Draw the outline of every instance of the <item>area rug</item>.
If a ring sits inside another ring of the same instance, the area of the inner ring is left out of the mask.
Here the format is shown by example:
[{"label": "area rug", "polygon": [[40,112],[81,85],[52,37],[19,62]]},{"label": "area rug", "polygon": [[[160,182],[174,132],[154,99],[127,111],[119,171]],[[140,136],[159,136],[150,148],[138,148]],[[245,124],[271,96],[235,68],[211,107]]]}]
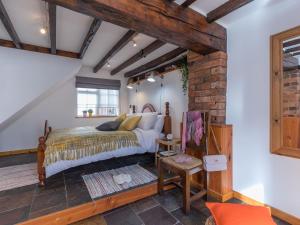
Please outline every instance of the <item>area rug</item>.
[{"label": "area rug", "polygon": [[[101,172],[91,174],[82,176],[85,183],[88,189],[91,198],[97,198],[112,194],[118,192],[145,184],[155,181],[157,177],[149,171],[138,165],[133,165]],[[114,182],[113,175],[118,175],[121,174],[129,174],[133,180],[131,182],[120,185]]]},{"label": "area rug", "polygon": [[0,191],[8,190],[11,189],[24,186],[38,183],[37,164],[35,163],[29,163],[31,164],[26,164],[13,166],[5,167],[0,168]]}]

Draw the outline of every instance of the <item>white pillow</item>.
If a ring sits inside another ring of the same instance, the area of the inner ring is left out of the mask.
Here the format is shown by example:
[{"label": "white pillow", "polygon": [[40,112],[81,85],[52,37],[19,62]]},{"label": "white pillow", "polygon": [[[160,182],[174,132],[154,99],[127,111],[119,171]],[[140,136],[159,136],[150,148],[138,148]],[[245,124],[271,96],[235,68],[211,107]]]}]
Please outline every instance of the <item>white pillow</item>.
[{"label": "white pillow", "polygon": [[158,115],[157,118],[156,122],[154,126],[154,130],[159,133],[161,133],[163,129],[164,123],[164,116],[162,115]]},{"label": "white pillow", "polygon": [[148,130],[153,129],[154,126],[157,120],[157,115],[149,114],[143,114],[141,119],[138,125],[138,128],[145,130]]}]

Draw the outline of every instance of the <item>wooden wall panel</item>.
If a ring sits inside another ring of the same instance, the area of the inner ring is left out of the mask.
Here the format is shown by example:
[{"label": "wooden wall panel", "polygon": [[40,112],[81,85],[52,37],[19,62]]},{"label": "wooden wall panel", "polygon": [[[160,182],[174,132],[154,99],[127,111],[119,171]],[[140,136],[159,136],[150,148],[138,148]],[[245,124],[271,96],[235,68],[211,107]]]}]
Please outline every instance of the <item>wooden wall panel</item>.
[{"label": "wooden wall panel", "polygon": [[283,117],[282,119],[282,123],[283,141],[283,145],[284,147],[295,148],[300,148],[300,138],[299,140],[300,134],[300,117]]},{"label": "wooden wall panel", "polygon": [[[211,125],[212,128],[216,137],[217,142],[220,148],[222,154],[224,154],[227,158],[228,163],[227,164],[227,170],[218,172],[210,172],[208,176],[208,185],[209,193],[220,200],[225,201],[232,196],[232,185],[233,187],[232,178],[232,167],[233,163],[232,156],[232,125],[220,125],[214,124],[216,125]],[[213,138],[210,138],[209,143],[209,155],[218,154],[217,149],[214,143]]]},{"label": "wooden wall panel", "polygon": [[[228,162],[228,167],[226,171],[216,172],[210,172],[208,175],[208,194],[217,199],[224,202],[233,197],[233,192],[232,188],[233,184],[232,175],[232,167],[233,163],[232,156],[232,125],[216,124],[211,125],[213,130],[216,137],[217,142],[220,148],[222,154],[226,155]],[[213,155],[218,154],[217,149],[213,141],[212,134],[210,133],[209,141],[208,146],[208,151],[209,155]],[[198,150],[190,148],[187,148],[186,153],[195,157],[202,159],[202,152]],[[192,182],[197,183],[195,184],[202,185],[202,178],[200,174],[196,174],[192,176]]]}]

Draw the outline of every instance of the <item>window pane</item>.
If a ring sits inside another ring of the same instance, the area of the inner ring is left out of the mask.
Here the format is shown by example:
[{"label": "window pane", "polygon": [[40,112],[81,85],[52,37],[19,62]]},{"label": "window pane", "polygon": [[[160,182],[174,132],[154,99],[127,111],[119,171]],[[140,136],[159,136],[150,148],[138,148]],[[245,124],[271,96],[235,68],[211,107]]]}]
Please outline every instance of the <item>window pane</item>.
[{"label": "window pane", "polygon": [[79,115],[83,115],[82,111],[85,110],[92,109],[93,111],[93,115],[118,115],[119,113],[119,90],[95,89],[77,88],[77,114]]}]

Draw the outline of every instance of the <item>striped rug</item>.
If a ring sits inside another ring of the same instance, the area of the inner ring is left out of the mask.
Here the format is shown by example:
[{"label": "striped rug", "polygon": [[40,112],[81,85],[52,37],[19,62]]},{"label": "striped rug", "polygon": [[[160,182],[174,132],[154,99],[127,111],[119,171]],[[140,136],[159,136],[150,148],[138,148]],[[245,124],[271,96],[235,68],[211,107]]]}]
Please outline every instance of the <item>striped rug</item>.
[{"label": "striped rug", "polygon": [[[138,165],[133,165],[120,168],[91,174],[82,176],[85,183],[92,199],[101,197],[118,192],[131,188],[145,184],[157,180],[157,177],[149,171]],[[116,184],[113,179],[113,175],[118,175],[120,174],[130,174],[132,179],[131,183],[125,183],[121,185]]]},{"label": "striped rug", "polygon": [[31,164],[26,164],[13,166],[5,167],[0,168],[0,191],[8,190],[11,189],[24,186],[33,184],[38,183],[37,164],[35,163],[29,163]]}]

